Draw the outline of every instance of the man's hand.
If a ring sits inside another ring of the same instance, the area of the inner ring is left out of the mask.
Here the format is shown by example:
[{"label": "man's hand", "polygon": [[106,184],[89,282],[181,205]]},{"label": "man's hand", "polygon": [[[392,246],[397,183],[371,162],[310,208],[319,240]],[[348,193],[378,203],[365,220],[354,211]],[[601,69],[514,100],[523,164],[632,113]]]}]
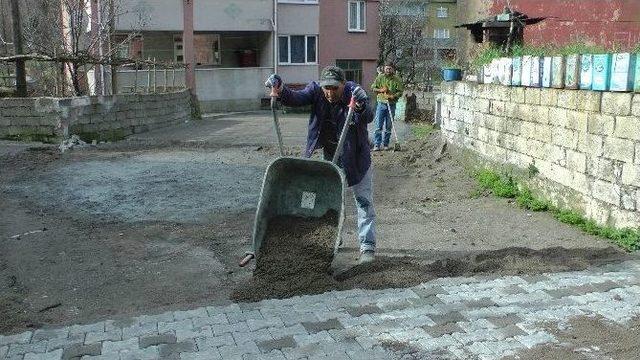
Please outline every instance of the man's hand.
[{"label": "man's hand", "polygon": [[354,99],[356,103],[356,111],[361,111],[369,100],[368,96],[365,90],[358,86],[352,91],[352,96]]},{"label": "man's hand", "polygon": [[265,87],[271,88],[277,92],[275,93],[279,93],[281,89],[282,85],[282,80],[280,76],[276,74],[271,74],[267,79],[264,84],[265,84]]}]

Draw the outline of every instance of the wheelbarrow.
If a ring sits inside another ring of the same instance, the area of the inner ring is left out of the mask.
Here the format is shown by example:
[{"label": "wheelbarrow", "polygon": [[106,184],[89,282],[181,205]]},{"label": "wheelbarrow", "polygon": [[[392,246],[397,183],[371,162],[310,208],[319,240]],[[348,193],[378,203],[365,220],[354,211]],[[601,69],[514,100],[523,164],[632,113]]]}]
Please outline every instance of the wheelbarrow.
[{"label": "wheelbarrow", "polygon": [[337,252],[341,241],[341,233],[345,216],[345,197],[347,185],[344,173],[337,165],[338,160],[342,152],[349,126],[352,121],[355,107],[355,99],[351,99],[347,116],[332,161],[285,156],[276,108],[277,93],[272,88],[271,95],[271,105],[275,131],[279,146],[280,156],[267,167],[262,186],[255,218],[252,238],[253,250],[245,253],[239,264],[242,267],[246,266],[251,260],[260,256],[260,251],[269,221],[273,218],[279,216],[293,216],[307,218],[321,218],[328,210],[333,210],[339,215],[333,253],[333,257]]}]

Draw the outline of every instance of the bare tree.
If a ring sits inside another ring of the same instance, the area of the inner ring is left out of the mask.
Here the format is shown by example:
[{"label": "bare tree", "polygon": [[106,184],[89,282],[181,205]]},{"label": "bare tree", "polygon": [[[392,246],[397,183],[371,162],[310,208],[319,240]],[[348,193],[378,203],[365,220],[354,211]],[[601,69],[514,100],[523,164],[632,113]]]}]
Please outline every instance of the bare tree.
[{"label": "bare tree", "polygon": [[30,52],[56,58],[65,59],[60,68],[60,82],[70,84],[74,95],[82,95],[84,91],[81,84],[86,65],[91,63],[96,76],[103,85],[106,80],[104,64],[116,61],[119,47],[140,35],[140,30],[145,26],[148,16],[144,14],[137,14],[138,23],[135,30],[128,31],[125,37],[120,37],[117,43],[114,43],[114,25],[116,19],[129,11],[124,9],[123,4],[124,0],[21,0],[31,4],[25,7],[27,10],[24,17],[24,35],[25,45]]},{"label": "bare tree", "polygon": [[446,50],[454,47],[447,40],[435,39],[424,32],[428,25],[427,10],[428,0],[380,0],[380,7],[379,62],[391,61],[395,62],[405,83],[410,86],[422,86],[431,84],[436,80],[442,66],[443,61],[450,56],[451,50]]}]

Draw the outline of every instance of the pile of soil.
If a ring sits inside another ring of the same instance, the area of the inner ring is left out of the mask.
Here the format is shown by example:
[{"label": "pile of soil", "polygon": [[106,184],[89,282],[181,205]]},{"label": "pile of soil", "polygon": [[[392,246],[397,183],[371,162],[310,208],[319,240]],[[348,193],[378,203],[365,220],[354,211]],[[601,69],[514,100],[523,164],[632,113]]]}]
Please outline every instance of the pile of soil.
[{"label": "pile of soil", "polygon": [[257,301],[269,298],[283,298],[315,292],[319,289],[332,288],[334,282],[329,273],[333,255],[335,241],[337,234],[338,216],[337,212],[330,210],[323,216],[319,218],[306,218],[291,216],[281,216],[275,217],[269,221],[252,278],[249,283],[237,289],[232,295],[233,299],[239,301]]}]

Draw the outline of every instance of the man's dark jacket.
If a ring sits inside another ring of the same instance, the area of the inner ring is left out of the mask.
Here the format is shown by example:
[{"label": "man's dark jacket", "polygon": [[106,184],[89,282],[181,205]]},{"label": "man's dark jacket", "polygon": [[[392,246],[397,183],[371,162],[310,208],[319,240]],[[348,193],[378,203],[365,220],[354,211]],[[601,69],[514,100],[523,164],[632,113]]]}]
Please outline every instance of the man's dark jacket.
[{"label": "man's dark jacket", "polygon": [[[337,104],[332,106],[325,97],[321,88],[317,82],[311,82],[302,90],[292,90],[284,86],[280,95],[281,103],[286,106],[301,106],[312,105],[312,110],[309,120],[305,156],[310,157],[316,149],[324,148],[324,158],[330,160],[333,156],[335,149],[331,149],[325,146],[327,139],[331,139],[330,143],[337,139],[346,119],[348,107],[353,89],[358,86],[355,82],[347,81],[344,88],[343,96]],[[368,102],[362,110],[355,113],[353,119],[354,124],[349,127],[344,149],[338,164],[345,170],[348,186],[352,186],[360,182],[368,170],[371,164],[370,148],[368,138],[367,124],[373,120],[373,112]]]}]

